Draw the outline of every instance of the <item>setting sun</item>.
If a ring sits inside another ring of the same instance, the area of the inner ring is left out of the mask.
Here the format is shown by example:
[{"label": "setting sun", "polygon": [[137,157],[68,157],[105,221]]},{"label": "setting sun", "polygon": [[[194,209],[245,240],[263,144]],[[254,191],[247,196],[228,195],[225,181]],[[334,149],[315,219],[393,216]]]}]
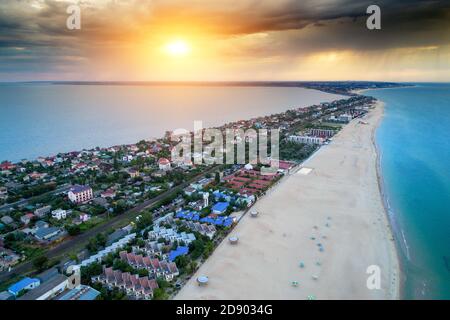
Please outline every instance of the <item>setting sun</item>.
[{"label": "setting sun", "polygon": [[179,40],[168,43],[165,47],[165,50],[167,54],[178,57],[187,55],[191,50],[191,49],[188,43],[182,40]]}]

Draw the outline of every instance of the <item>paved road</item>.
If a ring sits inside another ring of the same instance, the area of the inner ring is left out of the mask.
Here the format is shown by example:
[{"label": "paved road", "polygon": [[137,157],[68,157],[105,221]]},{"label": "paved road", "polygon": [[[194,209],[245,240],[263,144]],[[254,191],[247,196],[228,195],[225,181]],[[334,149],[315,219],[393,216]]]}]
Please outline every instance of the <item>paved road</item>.
[{"label": "paved road", "polygon": [[[113,218],[104,223],[89,230],[77,236],[73,237],[50,249],[44,254],[49,259],[61,257],[64,254],[75,248],[87,243],[89,239],[95,236],[96,234],[104,232],[118,225],[120,222],[138,215],[143,210],[151,207],[155,205],[160,201],[172,195],[186,187],[191,183],[208,173],[217,170],[218,166],[214,166],[191,179],[161,194],[138,205],[120,215]],[[10,272],[4,272],[0,273],[0,282],[4,281],[8,278],[18,274],[23,274],[33,270],[32,261],[28,261],[17,266]]]}]

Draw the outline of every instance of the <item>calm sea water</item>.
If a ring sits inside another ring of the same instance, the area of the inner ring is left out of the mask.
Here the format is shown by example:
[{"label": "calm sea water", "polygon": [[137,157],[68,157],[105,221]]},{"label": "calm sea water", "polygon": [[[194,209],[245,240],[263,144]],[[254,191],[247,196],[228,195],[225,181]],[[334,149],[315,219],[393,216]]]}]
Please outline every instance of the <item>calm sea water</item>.
[{"label": "calm sea water", "polygon": [[181,128],[193,130],[193,120],[202,120],[204,127],[221,125],[231,121],[282,112],[294,107],[303,107],[322,102],[329,102],[343,97],[317,91],[300,88],[234,87],[164,87],[142,86],[91,86],[32,84],[2,84],[0,90],[0,160],[18,161],[24,158],[28,159],[97,146],[106,147],[118,144],[134,143],[142,139],[162,136],[166,130]]},{"label": "calm sea water", "polygon": [[405,274],[404,291],[405,299],[450,299],[450,84],[418,84],[417,87],[367,91],[364,93],[378,98],[386,103],[384,120],[377,131],[376,140],[381,152],[381,167],[384,183],[384,187],[401,253],[401,258]]}]

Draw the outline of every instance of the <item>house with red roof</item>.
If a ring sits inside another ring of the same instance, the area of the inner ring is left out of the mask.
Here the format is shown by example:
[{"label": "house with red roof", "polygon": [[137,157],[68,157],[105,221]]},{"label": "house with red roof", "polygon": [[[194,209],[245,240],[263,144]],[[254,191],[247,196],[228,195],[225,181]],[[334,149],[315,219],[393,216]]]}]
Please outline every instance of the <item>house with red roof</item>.
[{"label": "house with red roof", "polygon": [[171,169],[171,164],[169,160],[165,158],[160,158],[158,161],[158,165],[160,170],[167,171]]},{"label": "house with red roof", "polygon": [[100,275],[92,277],[91,280],[94,282],[100,283],[107,286],[109,290],[110,289],[117,288],[121,290],[131,297],[137,300],[150,300],[153,298],[154,290],[159,287],[156,280],[148,277],[140,277],[136,274],[131,274],[128,272],[124,273],[120,271],[109,268],[104,267],[103,273]]},{"label": "house with red roof", "polygon": [[121,260],[126,262],[133,267],[137,269],[144,269],[148,270],[150,275],[157,277],[164,277],[168,281],[172,281],[175,277],[179,275],[179,271],[175,263],[148,257],[148,256],[137,255],[133,253],[128,253],[127,251],[123,251],[119,253]]}]

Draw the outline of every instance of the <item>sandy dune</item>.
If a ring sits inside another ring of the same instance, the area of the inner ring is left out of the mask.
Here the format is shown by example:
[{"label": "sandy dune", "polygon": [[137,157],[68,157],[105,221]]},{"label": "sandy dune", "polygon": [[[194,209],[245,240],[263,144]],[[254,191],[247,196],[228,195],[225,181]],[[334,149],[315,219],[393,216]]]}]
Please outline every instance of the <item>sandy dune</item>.
[{"label": "sandy dune", "polygon": [[[399,275],[399,266],[394,244],[379,191],[376,168],[376,152],[372,140],[374,130],[382,116],[383,106],[379,105],[363,119],[369,124],[362,124],[356,119],[341,131],[330,145],[324,147],[303,165],[313,171],[296,172],[285,178],[254,206],[260,213],[259,217],[253,218],[247,213],[231,233],[240,239],[236,246],[224,241],[178,294],[175,299],[306,299],[311,295],[318,299],[398,299]],[[370,265],[378,265],[381,271],[381,289],[369,290],[365,284],[369,275],[365,272]],[[209,285],[202,287],[197,286],[196,279],[200,275],[208,275]],[[293,286],[292,281],[298,281],[298,286]],[[321,243],[323,251],[318,250]]]}]

